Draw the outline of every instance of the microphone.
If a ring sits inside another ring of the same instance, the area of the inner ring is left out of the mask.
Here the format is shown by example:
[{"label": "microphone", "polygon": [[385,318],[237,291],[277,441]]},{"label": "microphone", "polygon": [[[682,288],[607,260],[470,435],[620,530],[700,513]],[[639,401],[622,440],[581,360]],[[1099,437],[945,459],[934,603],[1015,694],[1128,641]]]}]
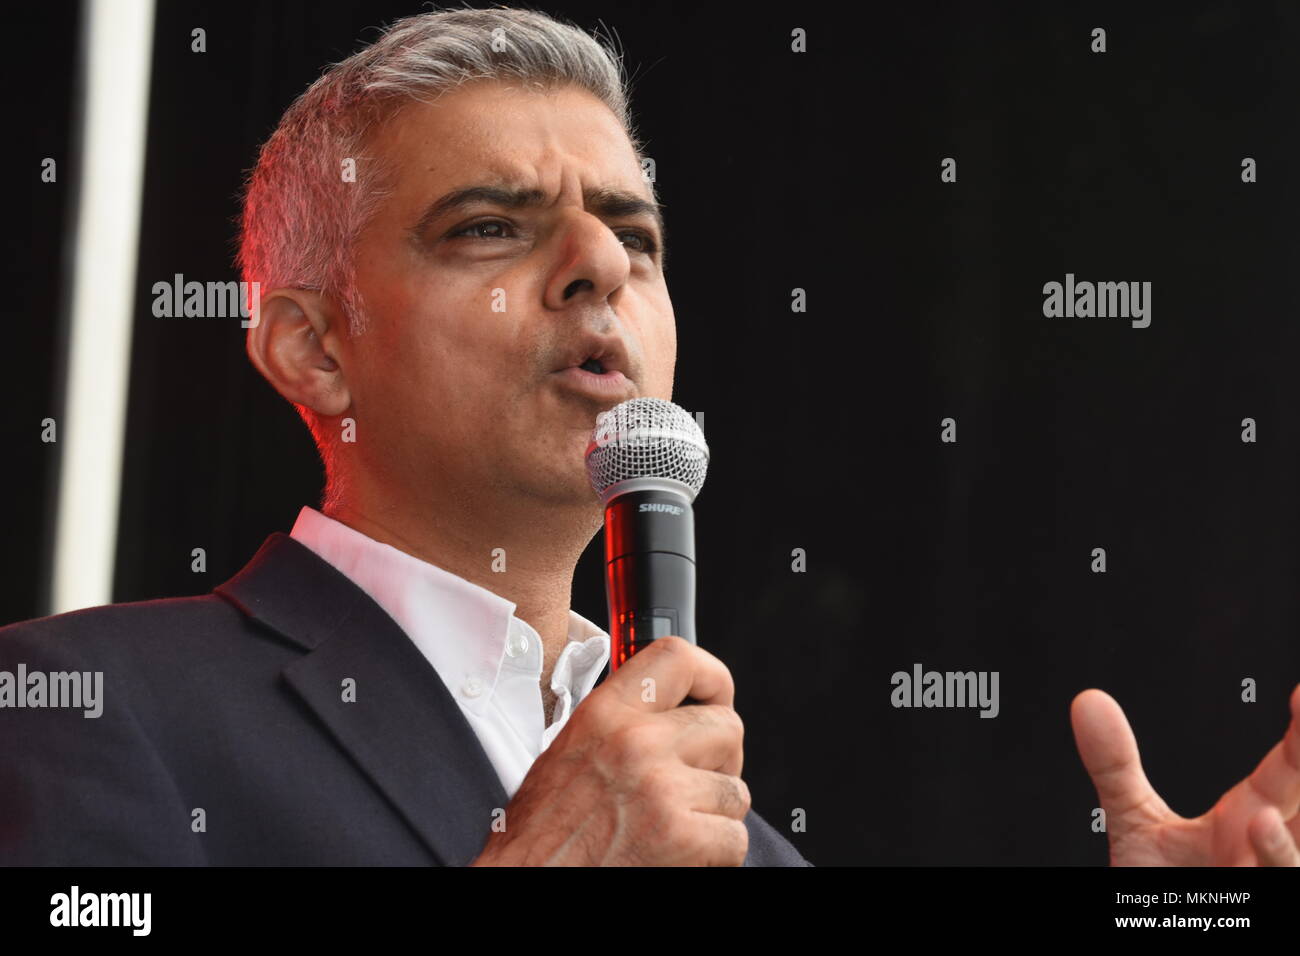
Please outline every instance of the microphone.
[{"label": "microphone", "polygon": [[695,645],[696,566],[692,503],[704,483],[709,455],[703,432],[693,417],[681,407],[662,399],[643,397],[625,401],[598,416],[585,456],[589,478],[604,507],[605,573],[611,643],[610,673],[660,636],[678,635]]}]

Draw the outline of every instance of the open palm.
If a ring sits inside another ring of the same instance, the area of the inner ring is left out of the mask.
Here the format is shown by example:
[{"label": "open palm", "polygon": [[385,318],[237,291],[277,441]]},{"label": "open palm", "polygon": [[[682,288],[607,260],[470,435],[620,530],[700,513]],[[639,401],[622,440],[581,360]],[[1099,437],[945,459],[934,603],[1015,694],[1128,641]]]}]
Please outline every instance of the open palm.
[{"label": "open palm", "polygon": [[1282,740],[1270,750],[1253,772],[1221,797],[1214,807],[1197,818],[1184,818],[1173,812],[1149,783],[1142,768],[1135,737],[1118,703],[1103,691],[1092,689],[1080,693],[1071,704],[1071,720],[1079,753],[1097,791],[1105,815],[1112,865],[1201,866],[1300,866],[1300,714],[1300,684],[1290,696],[1291,722]]}]

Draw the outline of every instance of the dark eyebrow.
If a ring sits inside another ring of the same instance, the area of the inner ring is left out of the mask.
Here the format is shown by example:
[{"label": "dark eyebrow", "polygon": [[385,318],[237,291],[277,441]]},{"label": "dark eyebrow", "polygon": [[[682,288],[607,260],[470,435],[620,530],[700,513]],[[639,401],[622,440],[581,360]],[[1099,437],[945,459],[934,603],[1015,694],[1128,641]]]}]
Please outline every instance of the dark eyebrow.
[{"label": "dark eyebrow", "polygon": [[[502,185],[476,185],[455,190],[432,202],[409,231],[416,238],[422,237],[432,224],[450,212],[478,203],[487,203],[509,209],[535,208],[544,204],[548,198],[542,190]],[[584,191],[584,204],[588,210],[605,219],[647,215],[654,220],[659,232],[661,251],[666,243],[666,231],[661,204],[647,200],[633,193],[611,188],[597,188]]]}]

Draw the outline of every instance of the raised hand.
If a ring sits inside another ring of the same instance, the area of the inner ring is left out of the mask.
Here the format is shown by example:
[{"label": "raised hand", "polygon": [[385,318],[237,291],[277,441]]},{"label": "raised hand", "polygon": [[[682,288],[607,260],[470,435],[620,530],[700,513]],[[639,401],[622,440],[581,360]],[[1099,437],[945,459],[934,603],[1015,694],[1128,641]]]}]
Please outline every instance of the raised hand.
[{"label": "raised hand", "polygon": [[1300,866],[1300,710],[1300,684],[1290,698],[1292,719],[1285,734],[1250,775],[1224,794],[1211,810],[1196,818],[1184,818],[1173,812],[1153,789],[1142,769],[1135,737],[1119,705],[1107,694],[1094,688],[1080,693],[1071,704],[1071,720],[1079,752],[1105,812],[1111,865],[1204,866],[1234,866],[1245,865]]}]

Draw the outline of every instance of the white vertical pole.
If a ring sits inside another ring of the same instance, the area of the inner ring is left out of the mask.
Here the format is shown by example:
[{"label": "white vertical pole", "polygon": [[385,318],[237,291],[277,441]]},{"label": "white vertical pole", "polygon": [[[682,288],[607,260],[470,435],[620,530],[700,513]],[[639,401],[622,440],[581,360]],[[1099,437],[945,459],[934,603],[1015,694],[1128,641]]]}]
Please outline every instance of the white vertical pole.
[{"label": "white vertical pole", "polygon": [[125,424],[154,20],[154,0],[87,0],[82,142],[82,172],[77,213],[64,417],[57,425],[61,460],[56,523],[52,599],[54,613],[111,602]]}]

